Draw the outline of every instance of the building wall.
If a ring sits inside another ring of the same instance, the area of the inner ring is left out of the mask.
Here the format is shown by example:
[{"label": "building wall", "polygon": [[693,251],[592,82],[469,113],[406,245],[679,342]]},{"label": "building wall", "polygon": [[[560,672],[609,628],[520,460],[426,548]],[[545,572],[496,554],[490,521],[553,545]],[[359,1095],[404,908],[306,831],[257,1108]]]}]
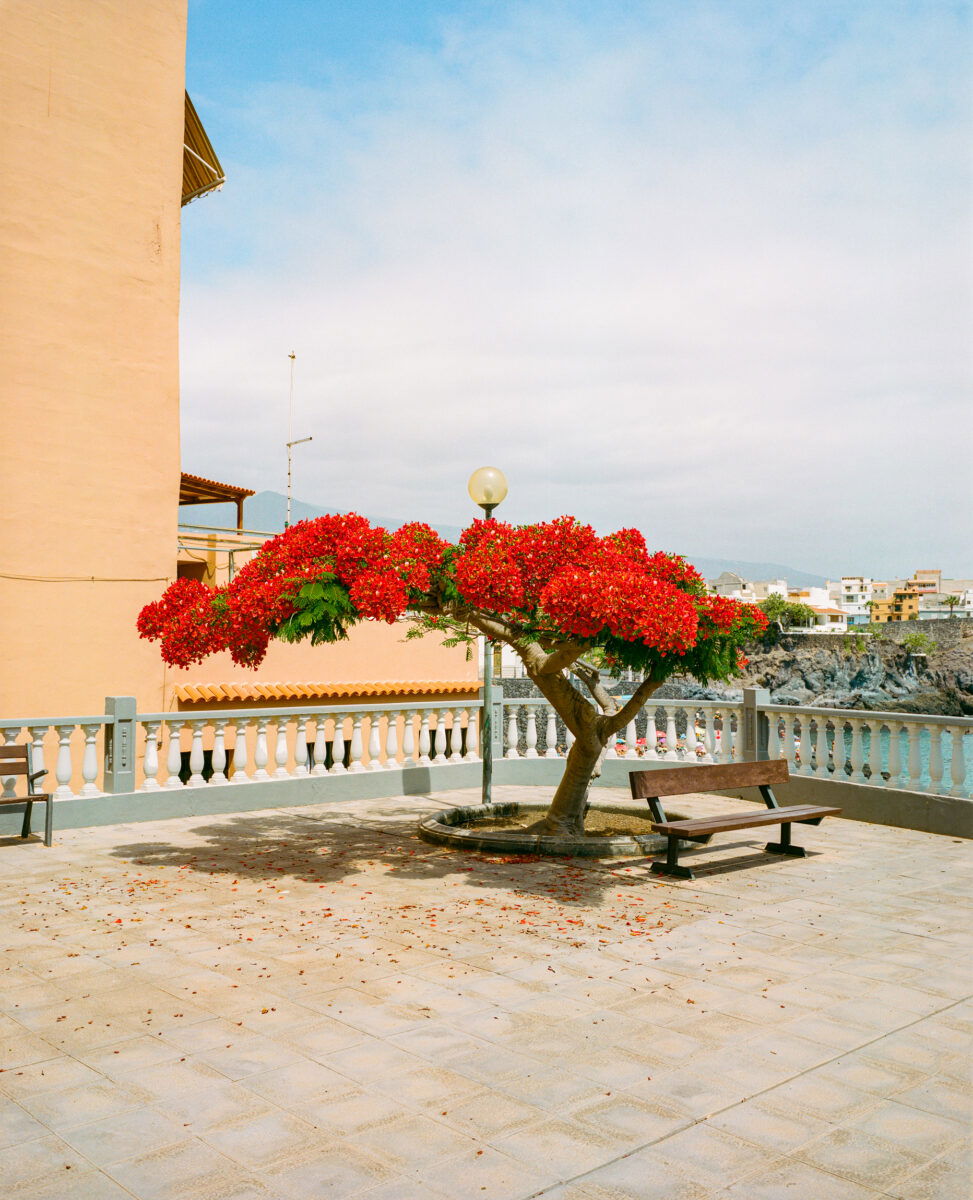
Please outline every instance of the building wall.
[{"label": "building wall", "polygon": [[184,111],[186,0],[6,0],[0,9],[0,156],[5,168],[0,194],[0,242],[3,276],[0,291],[0,391],[5,429],[3,577],[0,581],[0,624],[4,664],[0,711],[9,714],[97,710],[106,691],[130,690],[134,681],[158,675],[154,651],[127,633],[140,607],[160,592],[160,578],[174,574],[179,464],[178,330],[180,205]]}]

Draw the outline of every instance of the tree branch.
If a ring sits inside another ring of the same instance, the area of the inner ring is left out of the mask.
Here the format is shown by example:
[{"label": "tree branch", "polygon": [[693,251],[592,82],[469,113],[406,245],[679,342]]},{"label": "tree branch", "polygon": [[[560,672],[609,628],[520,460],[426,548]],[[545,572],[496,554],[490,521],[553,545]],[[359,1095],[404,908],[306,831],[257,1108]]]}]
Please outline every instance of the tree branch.
[{"label": "tree branch", "polygon": [[616,699],[602,686],[600,673],[598,669],[587,663],[576,661],[573,668],[576,675],[582,680],[603,713],[610,715],[616,712],[618,707]]},{"label": "tree branch", "polygon": [[650,676],[641,682],[632,696],[621,709],[613,715],[603,718],[605,732],[610,735],[616,733],[627,725],[638,713],[652,694],[661,686],[664,680],[657,680]]}]

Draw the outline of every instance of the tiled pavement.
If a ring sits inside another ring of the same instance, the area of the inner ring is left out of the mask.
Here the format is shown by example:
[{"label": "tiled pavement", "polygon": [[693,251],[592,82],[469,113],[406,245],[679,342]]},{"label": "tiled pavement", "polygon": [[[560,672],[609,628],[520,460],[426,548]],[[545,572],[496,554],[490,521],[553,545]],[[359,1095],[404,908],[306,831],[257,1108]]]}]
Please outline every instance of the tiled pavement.
[{"label": "tiled pavement", "polygon": [[[813,853],[803,861],[759,854],[760,830],[722,835],[691,859],[701,872],[694,882],[659,882],[639,862],[506,861],[426,846],[413,835],[417,815],[473,794],[387,800],[62,832],[53,850],[12,840],[0,845],[0,1195],[11,1200],[331,1200],[512,1200],[541,1195],[546,1200],[780,1200],[968,1200],[970,1194],[970,843],[833,819],[797,835]],[[698,797],[690,808],[700,815],[726,807],[726,800]]]}]

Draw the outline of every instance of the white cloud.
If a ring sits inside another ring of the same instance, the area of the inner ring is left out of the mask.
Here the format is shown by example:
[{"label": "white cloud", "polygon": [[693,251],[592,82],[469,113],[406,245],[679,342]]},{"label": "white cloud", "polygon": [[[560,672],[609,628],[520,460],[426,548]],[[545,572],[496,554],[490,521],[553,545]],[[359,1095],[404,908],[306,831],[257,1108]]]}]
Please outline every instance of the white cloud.
[{"label": "white cloud", "polygon": [[[592,31],[537,5],[501,29],[453,27],[440,55],[404,54],[375,95],[280,85],[256,87],[234,115],[255,148],[253,161],[229,159],[227,190],[187,211],[183,354],[184,465],[203,474],[283,491],[288,351],[296,348],[295,435],[315,438],[298,449],[295,494],[316,504],[454,523],[470,517],[465,477],[484,461],[504,467],[512,485],[504,516],[525,521],[571,511],[603,528],[638,523],[659,546],[707,555],[783,561],[812,570],[901,574],[923,564],[973,574],[965,477],[969,365],[969,132],[950,87],[948,25],[929,21],[916,33],[866,22],[794,63],[762,42],[765,31],[704,12],[661,26]],[[192,254],[209,237],[236,261],[193,269]]]}]

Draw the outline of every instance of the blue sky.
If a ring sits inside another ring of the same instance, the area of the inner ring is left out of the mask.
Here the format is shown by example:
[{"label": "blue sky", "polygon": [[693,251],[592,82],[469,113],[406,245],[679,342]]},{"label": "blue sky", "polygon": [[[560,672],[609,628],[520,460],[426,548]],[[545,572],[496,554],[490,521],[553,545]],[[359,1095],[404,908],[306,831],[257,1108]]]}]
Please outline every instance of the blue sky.
[{"label": "blue sky", "polygon": [[904,574],[921,565],[973,576],[969,486],[971,277],[970,5],[932,2],[510,3],[266,3],[190,0],[186,82],[228,174],[226,188],[183,211],[183,457],[185,469],[262,489],[284,490],[289,350],[295,350],[295,434],[315,437],[297,450],[295,493],[314,504],[457,524],[469,518],[465,478],[485,461],[505,469],[512,491],[500,514],[519,522],[571,512],[603,529],[636,523],[655,546],[704,556],[782,561],[824,573]]}]

